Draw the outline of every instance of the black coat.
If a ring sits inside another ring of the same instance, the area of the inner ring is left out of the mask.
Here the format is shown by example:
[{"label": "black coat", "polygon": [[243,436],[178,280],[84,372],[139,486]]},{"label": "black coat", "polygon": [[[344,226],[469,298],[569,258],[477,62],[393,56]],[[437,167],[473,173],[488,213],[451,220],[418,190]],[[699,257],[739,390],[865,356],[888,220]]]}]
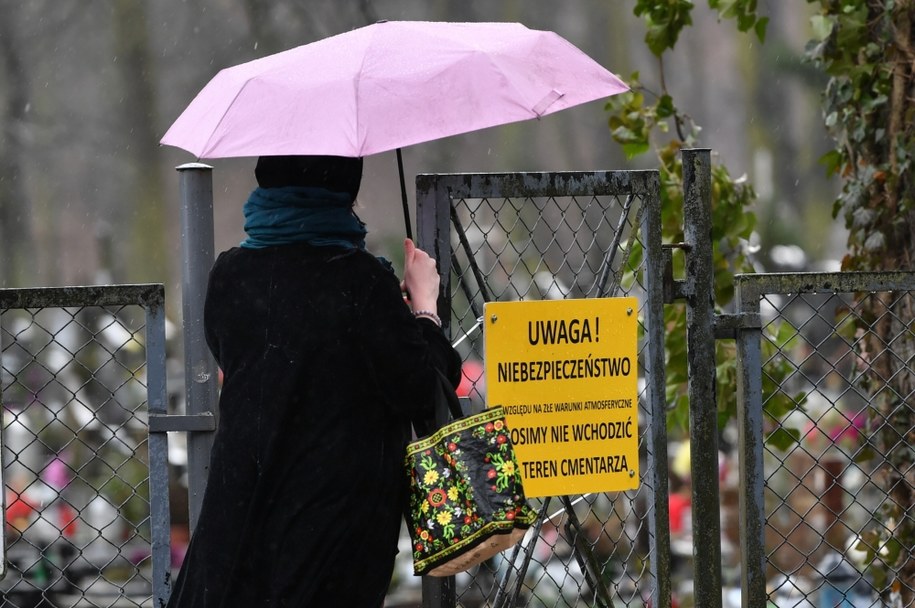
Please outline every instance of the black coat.
[{"label": "black coat", "polygon": [[205,308],[206,339],[224,374],[218,426],[200,518],[172,593],[171,608],[228,608],[337,606],[379,608],[391,577],[407,487],[403,461],[412,416],[429,416],[439,368],[455,386],[460,378],[460,359],[438,327],[429,320],[415,319],[403,301],[396,277],[367,252],[330,247],[312,247],[304,244],[258,249],[234,248],[220,255],[211,273]]}]

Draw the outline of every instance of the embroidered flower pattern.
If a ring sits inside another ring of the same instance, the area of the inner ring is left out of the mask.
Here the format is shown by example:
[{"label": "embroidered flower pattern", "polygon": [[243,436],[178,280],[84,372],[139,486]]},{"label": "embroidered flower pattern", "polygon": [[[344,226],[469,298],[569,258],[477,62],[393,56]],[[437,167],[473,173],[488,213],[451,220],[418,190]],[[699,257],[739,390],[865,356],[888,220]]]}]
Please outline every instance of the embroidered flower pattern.
[{"label": "embroidered flower pattern", "polygon": [[499,532],[507,532],[516,527],[527,528],[536,520],[536,513],[527,505],[521,484],[520,470],[515,460],[501,408],[492,408],[482,413],[453,422],[428,438],[412,443],[408,449],[406,462],[411,484],[410,510],[413,523],[412,527],[414,566],[417,573],[422,573],[475,545],[478,540]]}]

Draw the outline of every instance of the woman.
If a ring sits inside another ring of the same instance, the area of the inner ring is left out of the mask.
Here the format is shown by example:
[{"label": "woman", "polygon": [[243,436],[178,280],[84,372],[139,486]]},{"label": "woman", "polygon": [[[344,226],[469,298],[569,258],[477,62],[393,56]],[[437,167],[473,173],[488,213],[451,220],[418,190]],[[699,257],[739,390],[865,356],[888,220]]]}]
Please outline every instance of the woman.
[{"label": "woman", "polygon": [[[412,419],[427,417],[442,374],[455,387],[460,379],[460,359],[443,334],[435,312],[440,283],[433,259],[406,240],[403,282],[399,283],[387,264],[364,251],[365,227],[351,209],[361,181],[362,159],[335,157],[260,157],[255,172],[259,186],[244,205],[246,241],[219,256],[210,275],[205,311],[206,340],[224,374],[219,422],[201,514],[169,604],[171,608],[336,606],[380,608],[392,574],[407,488],[403,459]],[[402,290],[410,295],[413,311],[404,301]]]}]

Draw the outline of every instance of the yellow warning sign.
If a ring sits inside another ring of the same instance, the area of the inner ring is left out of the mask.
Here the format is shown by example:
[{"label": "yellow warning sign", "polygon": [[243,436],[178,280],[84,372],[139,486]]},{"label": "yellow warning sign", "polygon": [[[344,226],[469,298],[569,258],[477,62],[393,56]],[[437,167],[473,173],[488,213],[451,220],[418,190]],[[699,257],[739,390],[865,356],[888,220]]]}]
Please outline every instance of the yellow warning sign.
[{"label": "yellow warning sign", "polygon": [[638,443],[637,298],[614,298],[486,303],[485,308],[485,366],[487,401],[490,406],[502,405],[520,465],[526,496],[534,497],[628,490],[639,486]]}]

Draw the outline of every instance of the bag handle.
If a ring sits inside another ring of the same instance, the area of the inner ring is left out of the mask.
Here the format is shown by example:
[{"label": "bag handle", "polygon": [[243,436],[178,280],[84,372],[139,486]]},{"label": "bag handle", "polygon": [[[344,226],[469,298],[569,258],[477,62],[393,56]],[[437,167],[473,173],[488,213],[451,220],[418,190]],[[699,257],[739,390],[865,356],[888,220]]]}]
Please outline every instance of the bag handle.
[{"label": "bag handle", "polygon": [[414,428],[418,437],[430,436],[438,428],[450,422],[447,417],[450,413],[451,419],[456,420],[464,416],[457,394],[442,371],[437,368],[433,368],[436,375],[436,392],[434,397],[433,412],[431,418],[420,418],[413,421]]},{"label": "bag handle", "polygon": [[434,368],[439,381],[440,390],[443,391],[451,416],[455,420],[465,417],[456,393],[442,371],[437,368]]}]

